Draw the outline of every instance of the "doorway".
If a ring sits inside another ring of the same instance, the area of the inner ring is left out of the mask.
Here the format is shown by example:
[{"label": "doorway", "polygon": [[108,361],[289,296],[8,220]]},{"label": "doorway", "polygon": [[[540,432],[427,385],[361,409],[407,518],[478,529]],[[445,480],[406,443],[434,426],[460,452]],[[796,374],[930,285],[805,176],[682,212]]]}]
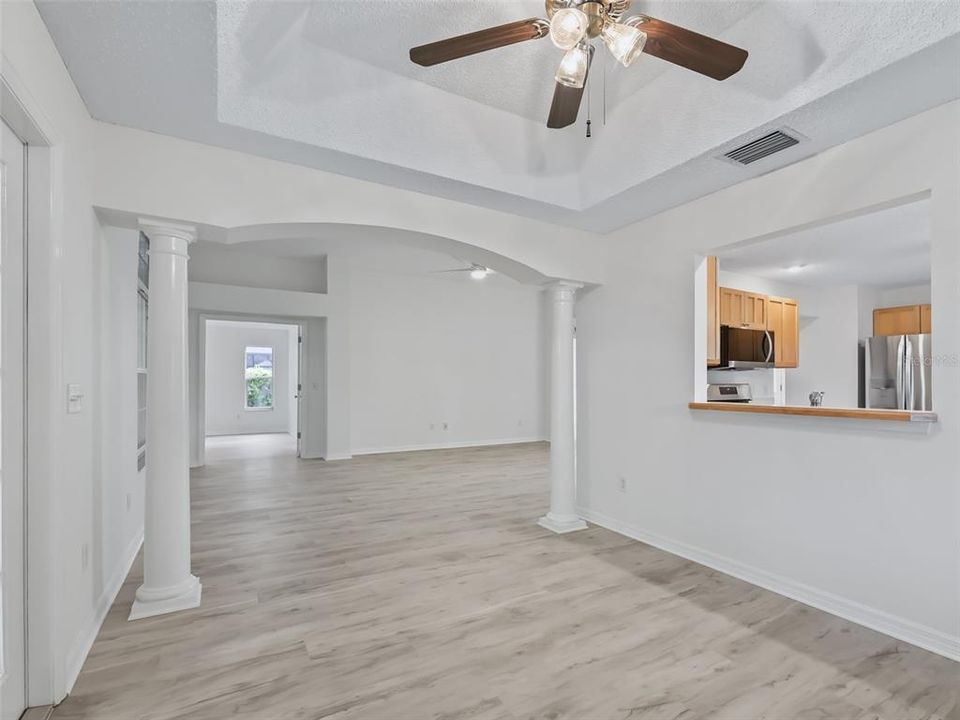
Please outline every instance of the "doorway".
[{"label": "doorway", "polygon": [[0,122],[0,265],[0,521],[2,528],[0,535],[0,720],[17,720],[26,707],[25,536],[24,428],[25,424],[24,382],[25,282],[25,186],[26,150],[23,142],[5,122]]},{"label": "doorway", "polygon": [[302,415],[301,347],[303,334],[300,325],[291,323],[217,319],[207,319],[204,326],[203,391],[204,400],[203,433],[206,454],[219,459],[301,455]]}]

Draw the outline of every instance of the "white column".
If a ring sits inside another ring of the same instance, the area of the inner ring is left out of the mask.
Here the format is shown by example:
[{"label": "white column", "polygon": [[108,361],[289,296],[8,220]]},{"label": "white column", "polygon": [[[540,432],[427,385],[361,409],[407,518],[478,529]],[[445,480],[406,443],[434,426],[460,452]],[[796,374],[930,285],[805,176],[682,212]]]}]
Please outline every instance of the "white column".
[{"label": "white column", "polygon": [[550,511],[538,521],[542,527],[557,533],[565,533],[587,528],[586,523],[576,515],[575,506],[576,501],[574,399],[575,388],[573,364],[574,340],[574,308],[575,292],[583,285],[567,282],[559,282],[550,287],[552,306],[551,381],[550,408],[550,474],[551,488]]},{"label": "white column", "polygon": [[188,246],[195,238],[194,228],[141,219],[141,229],[150,240],[148,347],[147,362],[147,422],[144,569],[144,583],[138,588],[129,619],[133,620],[200,606],[201,584],[191,572],[187,324],[187,276]]}]

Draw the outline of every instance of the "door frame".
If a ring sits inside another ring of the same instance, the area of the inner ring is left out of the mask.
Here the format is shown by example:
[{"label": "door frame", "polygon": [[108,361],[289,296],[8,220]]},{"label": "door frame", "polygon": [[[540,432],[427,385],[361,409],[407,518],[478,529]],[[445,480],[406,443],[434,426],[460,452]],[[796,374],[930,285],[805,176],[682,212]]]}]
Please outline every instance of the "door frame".
[{"label": "door frame", "polygon": [[[206,374],[206,325],[208,320],[281,324],[298,327],[301,340],[298,347],[300,357],[298,361],[299,383],[305,387],[305,367],[308,363],[303,362],[303,346],[308,343],[311,322],[324,319],[319,317],[304,317],[204,311],[191,309],[190,314],[197,313],[197,320],[195,341],[197,348],[196,367],[196,404],[194,438],[196,445],[196,467],[205,466]],[[301,392],[298,401],[298,432],[304,437],[313,430],[310,424],[310,416],[315,413],[305,412],[305,404],[310,396]],[[319,429],[322,437],[322,444],[325,454],[326,448],[326,429],[324,421]],[[297,438],[297,456],[302,457],[302,440]],[[320,401],[325,403],[326,389],[322,385],[323,391]],[[324,338],[323,351],[325,356],[326,347]],[[324,367],[327,362],[324,356]]]},{"label": "door frame", "polygon": [[24,343],[27,356],[24,396],[25,415],[25,590],[26,703],[28,707],[54,704],[65,698],[68,681],[63,647],[58,646],[58,625],[55,602],[61,590],[56,555],[55,481],[62,471],[57,454],[46,452],[48,446],[57,446],[60,434],[62,336],[63,318],[59,298],[64,270],[62,266],[63,148],[63,137],[6,56],[0,66],[0,116],[26,144],[26,209],[24,238],[26,314]]}]

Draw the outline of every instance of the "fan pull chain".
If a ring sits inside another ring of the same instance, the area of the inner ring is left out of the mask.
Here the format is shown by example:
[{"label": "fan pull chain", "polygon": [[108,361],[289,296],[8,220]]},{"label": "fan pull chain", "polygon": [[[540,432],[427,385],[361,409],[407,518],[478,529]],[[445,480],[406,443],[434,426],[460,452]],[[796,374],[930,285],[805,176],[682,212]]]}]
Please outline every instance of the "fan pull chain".
[{"label": "fan pull chain", "polygon": [[591,94],[592,82],[589,81],[589,75],[586,81],[587,104],[586,138],[592,138],[591,125]]}]

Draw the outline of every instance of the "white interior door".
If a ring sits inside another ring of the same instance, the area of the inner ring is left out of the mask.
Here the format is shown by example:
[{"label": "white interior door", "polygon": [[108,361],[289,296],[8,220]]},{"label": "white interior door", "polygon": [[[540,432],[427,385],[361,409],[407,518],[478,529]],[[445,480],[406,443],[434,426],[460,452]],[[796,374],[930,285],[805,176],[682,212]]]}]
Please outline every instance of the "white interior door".
[{"label": "white interior door", "polygon": [[303,330],[302,326],[297,326],[296,331],[297,335],[296,354],[296,376],[293,380],[296,391],[294,398],[296,403],[296,448],[297,458],[302,457],[302,399],[303,395],[302,376],[302,359],[303,337]]},{"label": "white interior door", "polygon": [[17,720],[25,707],[25,629],[24,608],[25,588],[24,553],[24,336],[24,145],[4,122],[0,142],[0,183],[2,190],[0,201],[0,524],[0,614],[0,720]]}]

